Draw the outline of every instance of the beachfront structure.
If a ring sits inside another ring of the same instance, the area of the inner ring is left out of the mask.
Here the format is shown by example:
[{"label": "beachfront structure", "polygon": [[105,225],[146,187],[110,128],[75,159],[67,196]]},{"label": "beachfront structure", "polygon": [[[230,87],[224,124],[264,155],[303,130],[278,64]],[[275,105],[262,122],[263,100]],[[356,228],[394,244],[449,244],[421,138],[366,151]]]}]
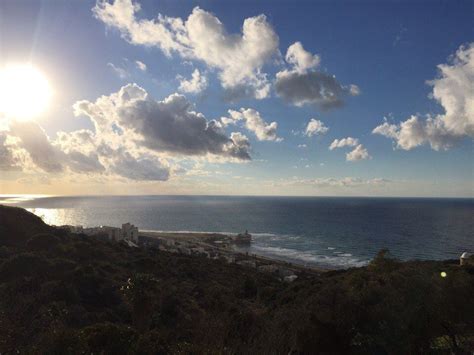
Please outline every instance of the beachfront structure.
[{"label": "beachfront structure", "polygon": [[103,234],[106,234],[109,240],[118,241],[122,240],[123,239],[122,236],[121,229],[116,227],[101,226],[101,228],[100,229]]},{"label": "beachfront structure", "polygon": [[238,235],[233,238],[233,241],[238,244],[250,244],[251,242],[252,237],[250,233],[249,234],[247,229],[244,234],[240,233]]},{"label": "beachfront structure", "polygon": [[118,241],[122,239],[122,236],[121,229],[116,227],[104,226],[100,226],[98,227],[84,228],[83,230],[83,234],[90,236],[105,235],[109,240]]},{"label": "beachfront structure", "polygon": [[137,227],[130,223],[122,224],[122,228],[108,226],[104,226],[88,228],[83,229],[83,233],[90,236],[105,235],[109,240],[114,241],[121,241],[125,240],[131,241],[136,244],[138,243],[138,237],[139,231]]},{"label": "beachfront structure", "polygon": [[474,254],[468,253],[469,252],[464,252],[460,257],[460,264],[461,266],[466,265],[470,265],[474,266]]},{"label": "beachfront structure", "polygon": [[127,222],[128,223],[122,224],[122,235],[123,239],[131,240],[132,241],[136,243],[138,242],[138,235],[139,231],[137,227]]}]

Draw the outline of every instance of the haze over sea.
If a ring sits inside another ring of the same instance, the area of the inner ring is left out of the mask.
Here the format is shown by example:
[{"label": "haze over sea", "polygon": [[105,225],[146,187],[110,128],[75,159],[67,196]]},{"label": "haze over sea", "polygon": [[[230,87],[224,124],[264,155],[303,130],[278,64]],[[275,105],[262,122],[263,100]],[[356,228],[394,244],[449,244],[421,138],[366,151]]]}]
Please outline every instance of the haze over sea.
[{"label": "haze over sea", "polygon": [[261,254],[299,263],[335,268],[366,265],[381,248],[388,248],[393,255],[403,260],[416,259],[456,259],[465,250],[474,251],[474,199],[380,198],[276,197],[196,196],[167,196],[33,197],[3,196],[2,202],[26,208],[41,217],[49,224],[61,225],[65,224],[89,226],[105,225],[118,226],[127,221],[136,224],[141,230],[239,233],[247,229],[253,236],[253,243],[247,250],[251,253]]}]

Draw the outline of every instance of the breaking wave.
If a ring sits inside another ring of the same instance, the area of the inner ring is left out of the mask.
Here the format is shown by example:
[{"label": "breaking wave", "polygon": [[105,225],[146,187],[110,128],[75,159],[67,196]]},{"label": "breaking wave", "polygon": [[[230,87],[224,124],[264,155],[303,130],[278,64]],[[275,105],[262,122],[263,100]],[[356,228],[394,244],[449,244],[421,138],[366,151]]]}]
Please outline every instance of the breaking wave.
[{"label": "breaking wave", "polygon": [[353,257],[351,253],[342,253],[335,255],[314,254],[314,252],[297,250],[289,248],[270,246],[265,246],[253,245],[251,250],[255,250],[257,254],[260,253],[266,256],[271,256],[284,259],[288,261],[297,262],[305,264],[311,264],[324,267],[337,268],[360,267],[368,264],[369,260],[364,260]]}]

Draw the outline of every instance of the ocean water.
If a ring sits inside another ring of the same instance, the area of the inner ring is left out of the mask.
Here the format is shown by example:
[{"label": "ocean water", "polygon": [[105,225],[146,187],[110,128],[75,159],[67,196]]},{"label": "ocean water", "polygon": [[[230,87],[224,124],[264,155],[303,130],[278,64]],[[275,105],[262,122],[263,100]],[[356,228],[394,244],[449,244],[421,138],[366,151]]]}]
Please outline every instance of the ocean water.
[{"label": "ocean water", "polygon": [[299,263],[334,268],[341,268],[366,265],[381,248],[388,248],[393,255],[403,260],[416,259],[439,259],[458,258],[463,251],[474,251],[474,199],[355,198],[295,197],[174,196],[50,197],[9,197],[0,198],[1,202],[23,207],[42,217],[48,223],[58,225],[66,224],[90,226],[104,225],[117,226],[129,221],[143,230],[219,232],[238,233],[248,229],[253,236],[253,243],[246,251]]}]

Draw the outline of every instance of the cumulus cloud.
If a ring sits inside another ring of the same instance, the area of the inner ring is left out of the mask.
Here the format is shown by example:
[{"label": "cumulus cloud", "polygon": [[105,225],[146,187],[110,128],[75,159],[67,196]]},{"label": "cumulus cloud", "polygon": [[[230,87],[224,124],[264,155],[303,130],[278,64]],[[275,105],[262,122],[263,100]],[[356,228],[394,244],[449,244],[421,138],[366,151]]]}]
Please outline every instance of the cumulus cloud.
[{"label": "cumulus cloud", "polygon": [[366,148],[361,144],[359,144],[350,152],[346,154],[346,160],[349,161],[357,161],[361,160],[370,159],[371,158]]},{"label": "cumulus cloud", "polygon": [[132,44],[160,48],[166,55],[177,54],[185,59],[198,60],[217,70],[223,88],[242,93],[242,88],[246,88],[245,92],[259,99],[269,96],[270,85],[265,74],[262,71],[263,65],[278,53],[279,38],[265,16],[261,15],[245,19],[242,28],[242,34],[229,34],[220,20],[213,14],[197,7],[192,12],[187,19],[169,17],[161,14],[152,20],[136,18],[140,8],[139,3],[128,0],[116,0],[112,3],[99,0],[93,9],[94,16],[108,26],[119,30],[123,38]]},{"label": "cumulus cloud", "polygon": [[21,167],[30,170],[35,170],[35,166],[47,173],[58,174],[64,172],[68,167],[70,171],[83,174],[96,173],[100,173],[105,170],[104,166],[100,163],[98,155],[93,152],[85,153],[73,148],[63,149],[60,143],[50,139],[42,128],[36,122],[20,122],[12,121],[8,130],[1,133],[9,138],[16,143],[11,145],[11,152],[23,157],[20,161]]},{"label": "cumulus cloud", "polygon": [[319,65],[320,61],[320,57],[317,55],[313,55],[309,52],[305,50],[300,42],[296,42],[288,47],[285,59],[288,63],[293,65],[295,70],[299,72],[304,73],[309,69],[315,68]]},{"label": "cumulus cloud", "polygon": [[8,137],[6,132],[0,132],[0,171],[13,171],[21,169],[12,149],[7,142]]},{"label": "cumulus cloud", "polygon": [[11,123],[9,135],[10,135],[19,139],[18,147],[23,148],[29,155],[34,164],[46,172],[53,173],[58,173],[63,171],[62,157],[59,150],[51,144],[50,139],[39,125],[33,122],[15,122],[17,121]]},{"label": "cumulus cloud", "polygon": [[188,80],[180,76],[177,77],[180,81],[179,90],[186,93],[198,93],[206,89],[208,85],[208,81],[206,76],[202,75],[198,69],[195,69],[192,74],[192,77]]},{"label": "cumulus cloud", "polygon": [[361,144],[359,144],[359,140],[357,138],[349,137],[340,139],[336,139],[329,145],[329,150],[333,150],[338,148],[349,147],[356,147],[351,151],[346,154],[346,161],[357,161],[361,160],[370,159],[371,157],[369,154],[367,149]]},{"label": "cumulus cloud", "polygon": [[251,149],[250,142],[246,136],[239,132],[231,132],[231,142],[228,142],[224,147],[224,151],[228,153],[231,156],[237,157],[244,160],[250,159],[250,155],[249,153]]},{"label": "cumulus cloud", "polygon": [[144,72],[147,70],[147,65],[144,63],[138,60],[136,60],[135,63],[136,67],[140,70]]},{"label": "cumulus cloud", "polygon": [[183,95],[173,94],[161,101],[153,100],[144,89],[135,84],[128,84],[115,93],[108,96],[102,96],[94,102],[84,101],[79,102],[74,105],[76,115],[87,115],[94,123],[97,130],[110,135],[111,127],[118,127],[122,138],[131,139],[141,146],[157,152],[166,152],[174,154],[196,156],[215,155],[224,158],[243,160],[250,160],[249,152],[242,147],[232,147],[235,143],[232,139],[226,136],[219,122],[212,120],[208,121],[203,114],[193,111],[193,106]]},{"label": "cumulus cloud", "polygon": [[372,134],[379,134],[392,139],[395,143],[396,147],[400,149],[409,150],[424,144],[428,144],[436,151],[448,149],[464,137],[474,138],[474,42],[466,46],[461,46],[450,60],[450,64],[438,64],[439,76],[428,83],[434,87],[431,96],[444,108],[444,113],[433,116],[429,115],[425,118],[415,115],[397,124],[393,124],[386,121],[373,129]]},{"label": "cumulus cloud", "polygon": [[350,137],[346,137],[346,138],[339,139],[335,139],[331,144],[329,147],[329,150],[333,150],[337,148],[347,147],[345,146],[353,147],[359,144],[359,142],[357,138]]},{"label": "cumulus cloud", "polygon": [[256,136],[258,140],[263,141],[282,141],[283,139],[277,136],[277,130],[278,126],[277,122],[267,123],[261,116],[259,112],[253,109],[249,108],[241,108],[240,111],[232,110],[228,111],[230,117],[225,117],[221,118],[221,121],[224,126],[238,122],[243,121],[245,126],[248,130],[253,132]]},{"label": "cumulus cloud", "polygon": [[178,164],[179,160],[197,156],[211,161],[246,161],[251,159],[250,154],[251,148],[248,138],[241,133],[233,132],[230,137],[226,135],[220,122],[206,119],[203,114],[194,111],[191,103],[183,95],[173,94],[161,101],[153,100],[145,90],[134,84],[128,84],[115,93],[99,97],[95,102],[80,101],[73,105],[75,114],[88,116],[94,125],[94,129],[83,129],[70,132],[58,132],[54,138],[50,138],[38,123],[10,121],[0,132],[0,171],[21,169],[30,172],[43,172],[57,176],[76,174],[99,177],[120,177],[131,180],[144,181],[166,181],[175,172],[182,172]]},{"label": "cumulus cloud", "polygon": [[311,137],[317,135],[322,135],[326,133],[329,129],[330,128],[326,127],[322,121],[314,119],[311,119],[308,123],[305,130],[305,135],[309,137]]},{"label": "cumulus cloud", "polygon": [[288,48],[285,59],[292,67],[276,73],[275,88],[277,95],[286,101],[296,106],[312,105],[325,110],[342,106],[346,96],[350,95],[354,96],[360,93],[359,88],[353,84],[346,86],[339,83],[334,76],[315,70],[320,62],[319,56],[313,55],[305,50],[300,42],[296,42]]}]

